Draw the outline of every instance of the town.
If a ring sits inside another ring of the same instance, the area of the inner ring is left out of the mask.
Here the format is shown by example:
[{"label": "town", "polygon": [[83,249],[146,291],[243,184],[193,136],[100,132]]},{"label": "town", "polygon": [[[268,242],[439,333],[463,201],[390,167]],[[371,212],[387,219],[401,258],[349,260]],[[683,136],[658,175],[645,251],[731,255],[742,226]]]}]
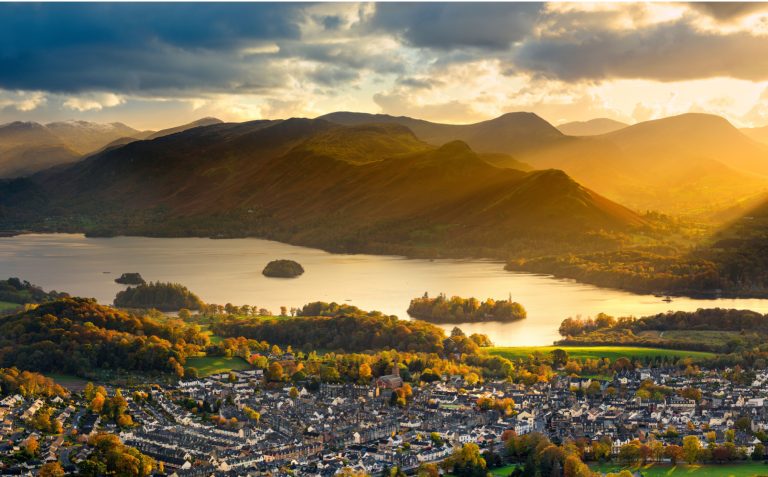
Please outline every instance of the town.
[{"label": "town", "polygon": [[[540,433],[557,444],[574,443],[585,461],[613,461],[625,465],[654,462],[763,460],[768,427],[768,369],[755,373],[751,384],[739,384],[723,377],[739,370],[714,371],[682,369],[678,367],[645,368],[617,371],[611,379],[600,380],[559,374],[547,382],[524,385],[506,381],[469,383],[461,376],[446,375],[436,381],[412,386],[402,380],[395,362],[391,372],[366,385],[314,382],[268,383],[269,368],[220,373],[203,378],[183,379],[172,385],[142,385],[133,390],[89,385],[65,397],[36,397],[11,394],[0,400],[0,475],[58,475],[80,472],[100,445],[93,438],[113,433],[123,444],[158,462],[151,473],[177,476],[282,475],[324,476],[343,475],[386,475],[392,468],[409,475],[445,460],[468,444],[475,444],[489,463],[514,463],[509,437]],[[113,420],[103,414],[105,404],[112,407]]]}]

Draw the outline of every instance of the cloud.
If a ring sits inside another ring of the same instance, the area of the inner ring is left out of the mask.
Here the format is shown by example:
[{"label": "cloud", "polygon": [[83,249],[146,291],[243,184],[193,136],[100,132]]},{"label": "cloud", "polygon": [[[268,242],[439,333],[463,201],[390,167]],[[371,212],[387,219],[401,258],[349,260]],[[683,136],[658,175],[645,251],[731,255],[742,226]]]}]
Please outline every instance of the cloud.
[{"label": "cloud", "polygon": [[727,77],[757,81],[768,79],[768,57],[765,53],[768,45],[768,39],[741,32],[724,35],[699,31],[687,22],[670,22],[643,29],[626,31],[602,29],[577,30],[558,35],[543,35],[538,38],[526,41],[514,55],[509,70],[524,70],[563,80],[598,80],[616,78],[642,78],[663,81],[672,81],[713,77]]},{"label": "cloud", "polygon": [[63,102],[63,107],[80,112],[89,111],[97,111],[105,108],[114,107],[124,103],[126,101],[124,97],[111,93],[91,93],[75,97],[70,97]]},{"label": "cloud", "polygon": [[484,115],[473,109],[471,105],[457,100],[453,100],[441,103],[436,103],[416,104],[411,97],[400,92],[382,93],[374,95],[374,100],[381,108],[384,113],[398,116],[402,115],[437,121],[441,121],[451,123],[459,123],[485,119]]},{"label": "cloud", "polygon": [[436,3],[381,3],[376,5],[376,11],[370,23],[372,28],[393,33],[401,37],[411,46],[445,50],[460,48],[473,48],[496,51],[508,49],[512,44],[525,38],[533,29],[537,16],[543,5],[539,3]]},{"label": "cloud", "polygon": [[688,6],[716,20],[724,22],[729,22],[754,13],[768,11],[768,4],[759,2],[692,2]]},{"label": "cloud", "polygon": [[30,112],[35,110],[45,104],[48,99],[44,92],[38,91],[24,92],[26,91],[6,91],[0,90],[0,111],[10,109],[19,112]]},{"label": "cloud", "polygon": [[298,39],[301,33],[298,25],[301,15],[299,5],[285,4],[150,4],[130,3],[44,4],[0,4],[0,87],[7,89],[34,89],[65,93],[100,90],[126,92],[191,89],[261,88],[275,86],[269,74],[259,73],[269,66],[262,58],[244,63],[237,55],[238,51],[267,41]]}]

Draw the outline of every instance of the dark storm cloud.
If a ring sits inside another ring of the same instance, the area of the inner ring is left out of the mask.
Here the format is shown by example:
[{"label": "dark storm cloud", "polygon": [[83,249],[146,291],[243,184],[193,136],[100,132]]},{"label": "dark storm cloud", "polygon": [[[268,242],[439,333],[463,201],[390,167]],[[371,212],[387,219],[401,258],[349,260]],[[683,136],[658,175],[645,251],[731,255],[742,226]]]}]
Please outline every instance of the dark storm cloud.
[{"label": "dark storm cloud", "polygon": [[316,83],[323,86],[336,86],[340,84],[347,83],[358,79],[359,75],[357,71],[327,65],[323,65],[307,75]]},{"label": "dark storm cloud", "polygon": [[243,64],[233,57],[239,48],[265,41],[299,39],[298,13],[300,6],[295,4],[138,4],[134,3],[46,4],[0,3],[0,88],[68,92],[102,89],[126,92],[149,90],[200,88],[269,87],[275,82],[266,74],[259,73],[253,64]]},{"label": "dark storm cloud", "polygon": [[631,31],[619,30],[598,30],[593,28],[580,31],[572,31],[556,36],[546,36],[526,41],[515,54],[508,70],[513,71],[527,70],[548,77],[571,81],[578,80],[621,78],[638,78],[665,81],[686,80],[722,76],[756,81],[768,79],[768,39],[754,36],[747,33],[735,33],[723,35],[698,31],[693,26],[679,21]]},{"label": "dark storm cloud", "polygon": [[508,49],[511,44],[526,37],[532,30],[543,4],[537,3],[382,3],[377,5],[375,14],[371,22],[373,28],[394,33],[400,36],[412,46],[444,50],[467,47],[495,51]]},{"label": "dark storm cloud", "polygon": [[343,22],[342,17],[334,15],[328,15],[330,16],[325,16],[321,18],[321,22],[325,30],[333,31],[338,30],[341,26]]}]

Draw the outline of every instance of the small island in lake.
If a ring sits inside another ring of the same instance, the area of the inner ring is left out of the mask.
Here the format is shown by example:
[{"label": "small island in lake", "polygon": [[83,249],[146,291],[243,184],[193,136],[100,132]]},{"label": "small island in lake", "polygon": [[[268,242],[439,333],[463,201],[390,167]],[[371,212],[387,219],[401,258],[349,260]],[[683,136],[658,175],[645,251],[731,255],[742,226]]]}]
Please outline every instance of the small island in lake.
[{"label": "small island in lake", "polygon": [[147,283],[139,273],[134,273],[128,272],[130,273],[124,273],[114,281],[117,283],[127,285],[142,285]]},{"label": "small island in lake", "polygon": [[114,300],[114,305],[123,308],[140,308],[144,309],[153,308],[163,311],[177,311],[183,308],[194,310],[199,310],[205,305],[200,298],[184,286],[176,283],[172,283],[150,282],[149,284],[144,284],[128,288],[118,293]]},{"label": "small island in lake", "polygon": [[290,260],[280,259],[282,260],[274,260],[268,263],[262,272],[264,276],[279,278],[294,278],[303,274],[305,269],[297,262]]},{"label": "small island in lake", "polygon": [[412,299],[407,312],[411,317],[437,323],[503,322],[510,322],[525,319],[527,315],[526,311],[522,305],[509,299],[496,301],[490,298],[483,302],[473,297],[465,298],[454,296],[449,299],[442,293],[435,298],[430,298],[426,292],[423,297]]}]

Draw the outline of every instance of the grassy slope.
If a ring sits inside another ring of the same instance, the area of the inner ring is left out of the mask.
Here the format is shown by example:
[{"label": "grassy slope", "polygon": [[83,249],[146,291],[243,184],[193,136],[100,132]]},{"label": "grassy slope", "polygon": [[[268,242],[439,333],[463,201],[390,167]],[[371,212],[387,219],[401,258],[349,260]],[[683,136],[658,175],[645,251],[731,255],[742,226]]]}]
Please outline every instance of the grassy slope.
[{"label": "grassy slope", "polygon": [[249,364],[241,358],[237,357],[212,357],[207,356],[203,357],[195,357],[187,360],[186,366],[195,368],[201,377],[203,377],[233,370],[246,370],[251,368]]},{"label": "grassy slope", "polygon": [[581,359],[609,358],[613,360],[621,357],[634,358],[663,356],[674,357],[691,357],[700,359],[714,356],[713,353],[664,349],[637,347],[600,346],[592,347],[545,346],[537,347],[494,347],[486,348],[490,354],[498,355],[511,360],[524,359],[533,353],[549,354],[555,349],[562,349],[568,352],[569,357]]}]

